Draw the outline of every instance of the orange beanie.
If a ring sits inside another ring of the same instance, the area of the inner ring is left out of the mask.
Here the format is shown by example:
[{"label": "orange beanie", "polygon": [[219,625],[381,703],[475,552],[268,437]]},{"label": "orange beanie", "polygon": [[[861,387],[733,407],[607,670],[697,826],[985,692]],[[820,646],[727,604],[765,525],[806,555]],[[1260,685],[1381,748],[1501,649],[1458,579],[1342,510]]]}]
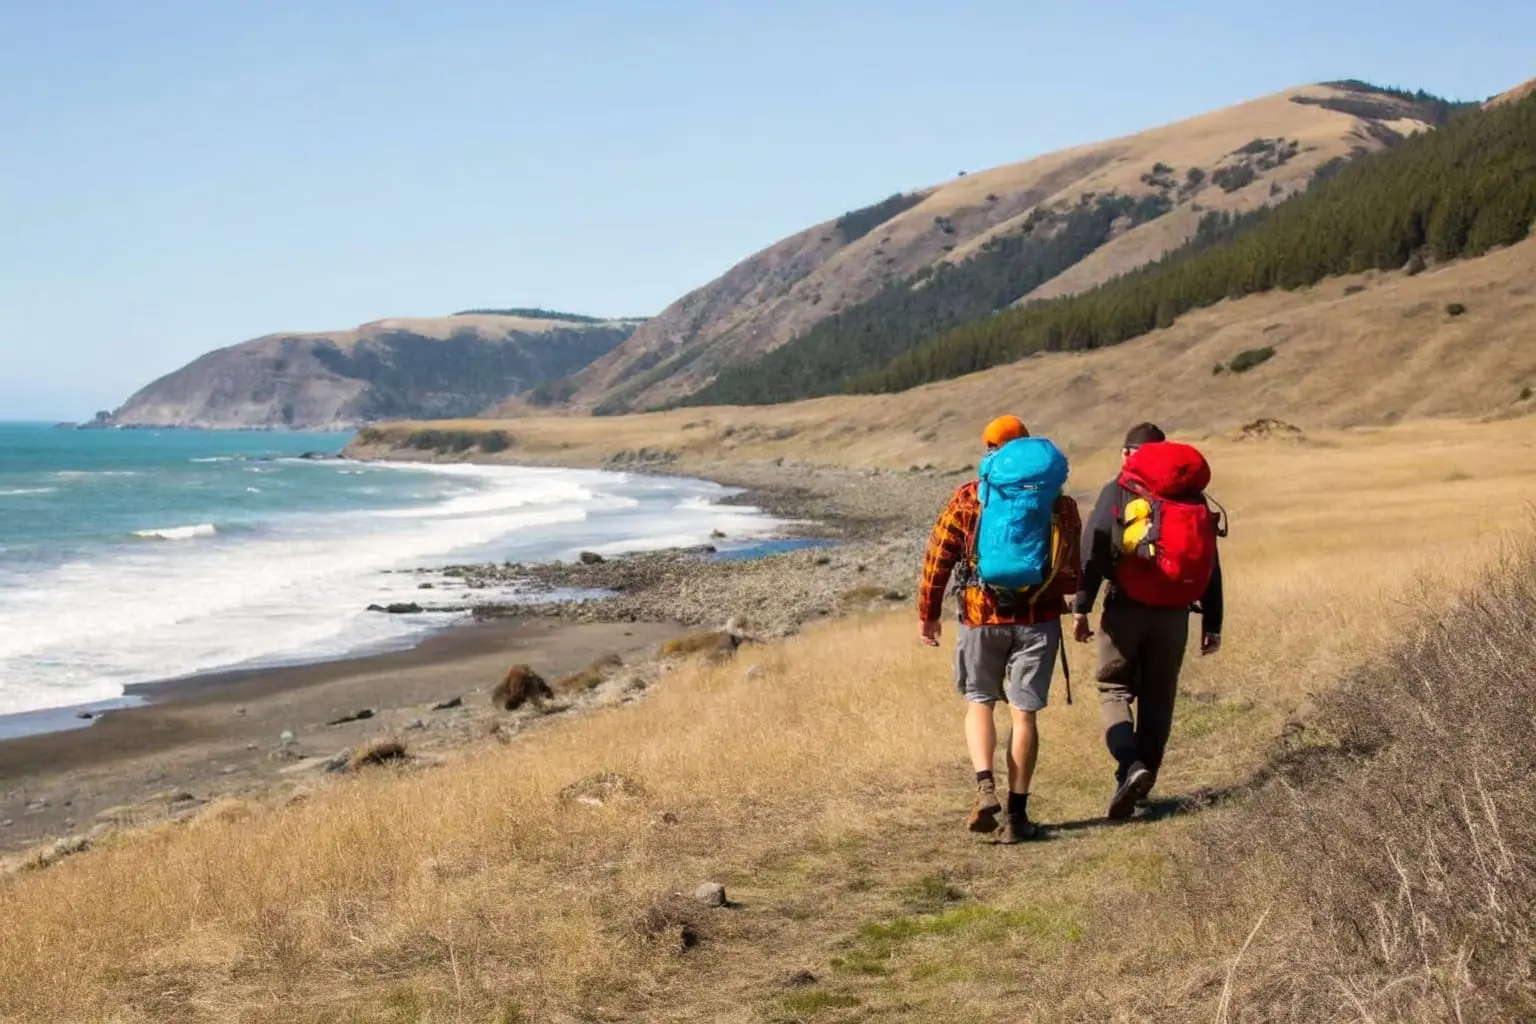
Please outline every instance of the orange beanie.
[{"label": "orange beanie", "polygon": [[1005,415],[992,420],[985,429],[982,436],[984,445],[999,447],[1010,441],[1029,436],[1026,426],[1017,416]]}]

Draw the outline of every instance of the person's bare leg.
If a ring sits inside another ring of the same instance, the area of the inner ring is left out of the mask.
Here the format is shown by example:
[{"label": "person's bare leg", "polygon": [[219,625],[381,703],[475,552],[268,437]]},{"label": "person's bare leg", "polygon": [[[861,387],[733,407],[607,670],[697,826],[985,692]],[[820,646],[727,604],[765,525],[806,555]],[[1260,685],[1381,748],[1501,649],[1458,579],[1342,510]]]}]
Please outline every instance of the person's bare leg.
[{"label": "person's bare leg", "polygon": [[1035,712],[1026,711],[1010,706],[1012,717],[1012,730],[1008,752],[1009,792],[1028,795],[1038,759],[1039,743]]},{"label": "person's bare leg", "polygon": [[965,726],[967,743],[974,770],[978,772],[993,770],[996,742],[996,731],[993,712],[994,704],[971,702],[968,706]]},{"label": "person's bare leg", "polygon": [[965,727],[967,743],[975,771],[989,773],[977,781],[977,797],[968,821],[969,831],[986,834],[996,831],[998,815],[1002,809],[991,774],[995,756],[996,734],[992,703],[971,702],[968,706]]}]

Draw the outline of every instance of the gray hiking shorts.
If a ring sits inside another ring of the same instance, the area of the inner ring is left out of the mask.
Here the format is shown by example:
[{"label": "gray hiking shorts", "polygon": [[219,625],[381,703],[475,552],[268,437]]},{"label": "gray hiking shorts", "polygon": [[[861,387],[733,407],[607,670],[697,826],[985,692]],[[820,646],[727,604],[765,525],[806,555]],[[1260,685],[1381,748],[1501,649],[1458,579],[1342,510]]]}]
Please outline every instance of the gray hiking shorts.
[{"label": "gray hiking shorts", "polygon": [[1056,660],[1060,652],[1061,628],[1059,619],[1038,624],[967,626],[961,624],[956,655],[956,689],[969,702],[989,704],[1005,698],[1009,704],[1024,711],[1038,711],[1046,706]]}]

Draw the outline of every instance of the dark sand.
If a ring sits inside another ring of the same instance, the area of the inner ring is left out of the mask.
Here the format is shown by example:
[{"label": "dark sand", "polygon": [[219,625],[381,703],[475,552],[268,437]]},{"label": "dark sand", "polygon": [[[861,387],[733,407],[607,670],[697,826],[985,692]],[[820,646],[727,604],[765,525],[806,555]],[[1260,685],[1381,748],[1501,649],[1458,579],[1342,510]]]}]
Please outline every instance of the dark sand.
[{"label": "dark sand", "polygon": [[[502,620],[453,628],[406,651],[278,669],[208,675],[132,688],[150,704],[110,712],[86,727],[0,741],[0,822],[0,850],[15,850],[127,816],[112,810],[141,804],[171,790],[194,799],[163,802],[186,810],[215,798],[267,788],[308,757],[336,754],[377,736],[401,737],[413,751],[468,740],[490,712],[489,691],[512,664],[527,663],[551,681],[577,671],[603,655],[617,653],[630,662],[646,659],[680,628],[666,623],[576,623],[545,617]],[[327,722],[366,708],[376,711],[372,718],[330,727]],[[432,704],[461,696],[463,708],[432,712]],[[285,729],[295,735],[291,745],[279,741]]]}]

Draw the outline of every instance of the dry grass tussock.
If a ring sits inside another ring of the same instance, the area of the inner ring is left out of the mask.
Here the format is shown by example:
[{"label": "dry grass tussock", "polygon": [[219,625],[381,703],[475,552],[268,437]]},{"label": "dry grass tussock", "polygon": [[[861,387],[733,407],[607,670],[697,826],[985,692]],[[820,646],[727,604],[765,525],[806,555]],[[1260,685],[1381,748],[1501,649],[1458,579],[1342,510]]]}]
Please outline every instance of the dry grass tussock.
[{"label": "dry grass tussock", "polygon": [[1474,1022],[1536,1020],[1536,983],[1532,956],[1536,909],[1536,667],[1536,544],[1507,557],[1447,612],[1442,601],[1422,600],[1398,643],[1323,697],[1314,728],[1291,735],[1275,759],[1273,777],[1242,812],[1200,829],[1182,889],[1191,918],[1232,941],[1248,930],[1254,937],[1227,977],[1222,1004],[1248,1008],[1242,1019]]},{"label": "dry grass tussock", "polygon": [[[1377,751],[1364,762],[1315,760],[1342,780],[1321,786],[1290,772],[1253,797],[1195,816],[1164,803],[1148,822],[1102,827],[1109,778],[1083,649],[1072,649],[1079,700],[1067,708],[1056,695],[1042,720],[1044,747],[1032,811],[1059,826],[1055,840],[1018,849],[977,845],[961,829],[969,778],[946,656],[918,648],[909,610],[824,624],[780,644],[743,647],[732,660],[686,659],[644,701],[559,722],[505,745],[488,741],[436,768],[381,767],[187,822],[115,836],[89,851],[0,883],[0,1021],[286,1021],[933,1020],[1301,1020],[1340,1006],[1338,1019],[1389,1020],[1398,1012],[1439,1020],[1436,998],[1481,1020],[1521,994],[1531,839],[1517,782],[1530,773],[1529,678],[1530,562],[1507,573],[1512,585],[1443,620],[1406,599],[1418,581],[1440,604],[1528,513],[1536,451],[1492,424],[1429,446],[1412,430],[1389,431],[1336,448],[1261,445],[1217,465],[1235,526],[1224,556],[1232,582],[1226,651],[1190,662],[1159,797],[1181,797],[1242,783],[1270,764],[1266,751],[1293,718],[1320,724],[1305,731]],[[1364,661],[1371,667],[1316,719],[1312,698]],[[701,881],[724,883],[733,905],[712,909],[691,898]],[[1265,909],[1269,914],[1224,988],[1233,957]]]}]

